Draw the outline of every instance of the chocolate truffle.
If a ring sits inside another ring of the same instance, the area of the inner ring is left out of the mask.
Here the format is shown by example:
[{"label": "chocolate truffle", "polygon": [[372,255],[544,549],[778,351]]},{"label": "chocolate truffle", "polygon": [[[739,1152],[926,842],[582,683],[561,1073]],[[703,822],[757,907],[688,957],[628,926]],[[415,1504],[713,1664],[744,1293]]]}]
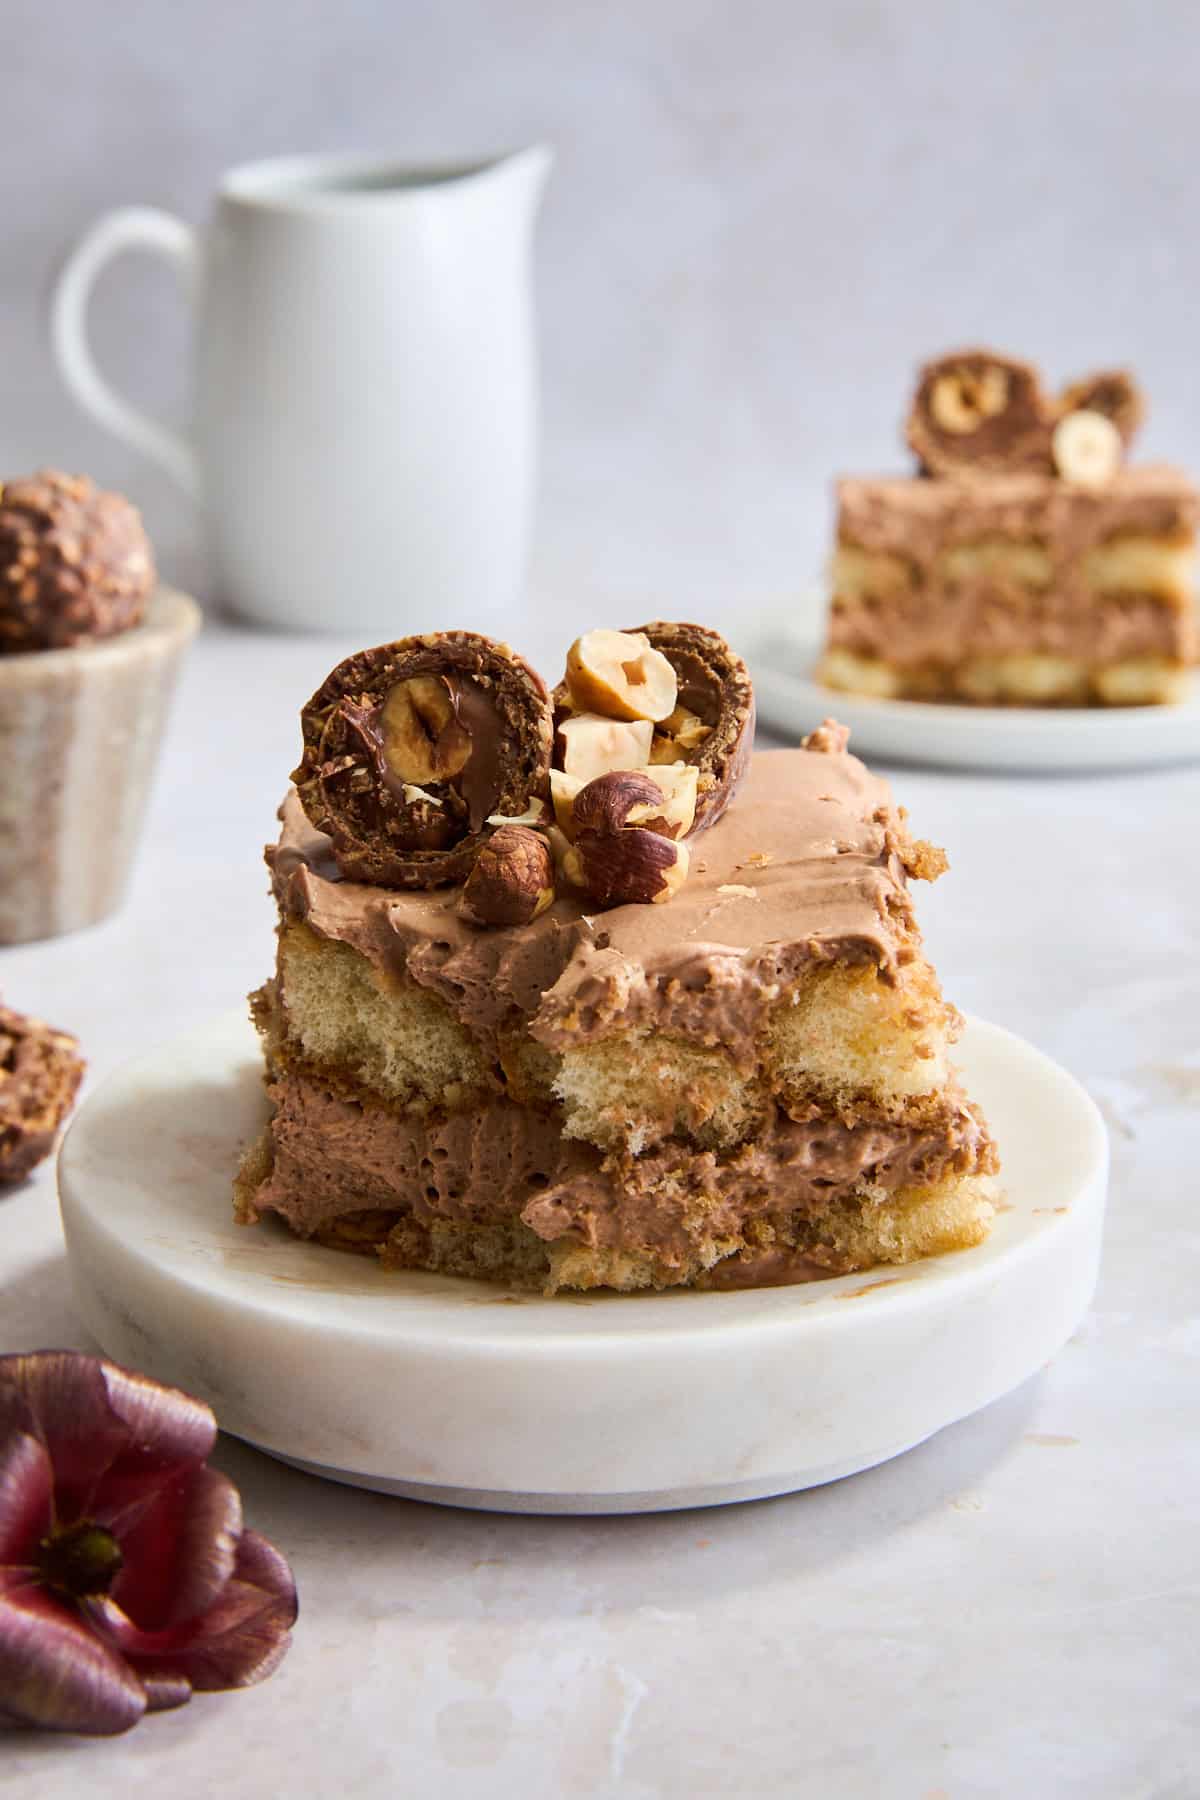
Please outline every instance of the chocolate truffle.
[{"label": "chocolate truffle", "polygon": [[67,648],[124,631],[140,623],[156,580],[152,551],[137,510],[121,495],[101,491],[88,479],[47,469],[31,477],[0,483],[0,654]]}]

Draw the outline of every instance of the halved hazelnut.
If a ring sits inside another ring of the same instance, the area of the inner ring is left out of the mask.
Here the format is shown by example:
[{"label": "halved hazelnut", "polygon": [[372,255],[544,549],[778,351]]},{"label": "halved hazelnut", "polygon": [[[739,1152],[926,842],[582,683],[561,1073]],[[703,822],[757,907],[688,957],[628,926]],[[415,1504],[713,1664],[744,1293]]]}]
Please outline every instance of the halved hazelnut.
[{"label": "halved hazelnut", "polygon": [[471,737],[456,716],[447,682],[440,675],[420,674],[397,683],[387,693],[380,716],[383,756],[391,772],[402,782],[418,785],[446,780],[462,772],[471,754]]},{"label": "halved hazelnut", "polygon": [[644,768],[649,760],[653,726],[649,720],[620,721],[592,713],[579,713],[563,719],[557,728],[562,745],[562,772],[587,782],[609,771]]},{"label": "halved hazelnut", "polygon": [[931,416],[941,428],[954,434],[972,434],[985,420],[1002,414],[1008,404],[1009,378],[1005,369],[992,365],[977,369],[967,366],[958,367],[939,376],[932,385],[929,403]]},{"label": "halved hazelnut", "polygon": [[555,865],[552,850],[543,835],[525,826],[505,825],[496,830],[481,846],[458,902],[458,913],[475,924],[512,926],[528,923],[553,903],[555,896]]},{"label": "halved hazelnut", "polygon": [[1077,486],[1095,488],[1106,486],[1118,472],[1122,458],[1122,438],[1116,424],[1100,412],[1083,409],[1065,415],[1055,426],[1052,436],[1052,451],[1056,469],[1063,479]]},{"label": "halved hazelnut", "polygon": [[645,635],[603,628],[582,635],[569,649],[566,664],[566,685],[576,706],[619,720],[663,721],[675,710],[679,685],[674,668],[663,653],[653,648]]},{"label": "halved hazelnut", "polygon": [[647,830],[634,828],[614,832],[582,831],[563,859],[563,875],[600,909],[630,903],[662,903],[669,899],[685,884],[690,857],[686,846]]}]

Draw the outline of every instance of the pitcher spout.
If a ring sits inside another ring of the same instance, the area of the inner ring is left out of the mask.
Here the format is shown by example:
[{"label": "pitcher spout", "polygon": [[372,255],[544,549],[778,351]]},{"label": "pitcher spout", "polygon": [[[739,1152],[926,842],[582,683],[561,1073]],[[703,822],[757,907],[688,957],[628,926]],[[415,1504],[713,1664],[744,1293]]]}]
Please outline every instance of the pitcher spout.
[{"label": "pitcher spout", "polygon": [[515,201],[521,205],[527,218],[532,221],[536,213],[555,159],[554,149],[546,143],[538,143],[497,158],[490,172],[497,180],[505,183],[510,189]]}]

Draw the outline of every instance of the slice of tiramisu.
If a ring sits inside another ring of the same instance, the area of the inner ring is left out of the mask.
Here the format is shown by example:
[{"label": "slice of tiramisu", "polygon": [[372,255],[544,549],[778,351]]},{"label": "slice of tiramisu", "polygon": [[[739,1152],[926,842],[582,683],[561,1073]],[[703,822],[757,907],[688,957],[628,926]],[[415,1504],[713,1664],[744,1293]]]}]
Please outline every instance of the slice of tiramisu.
[{"label": "slice of tiramisu", "polygon": [[1200,498],[1189,478],[1171,467],[1127,467],[1123,454],[1143,413],[1140,398],[1128,376],[1114,372],[1074,384],[1056,399],[1045,394],[1034,369],[990,352],[974,351],[943,357],[922,371],[906,432],[923,471],[912,478],[846,478],[837,484],[837,533],[827,642],[820,673],[826,686],[880,697],[1032,705],[1128,705],[1183,699],[1196,656],[1195,534]]},{"label": "slice of tiramisu", "polygon": [[274,1212],[303,1237],[380,1254],[386,1265],[494,1278],[544,1289],[749,1285],[797,1281],[968,1246],[987,1233],[996,1150],[949,1062],[958,1023],[923,955],[908,883],[942,873],[942,853],[912,838],[885,785],[846,752],[846,732],[827,722],[799,750],[750,754],[754,701],[743,664],[714,632],[658,622],[634,632],[597,631],[578,641],[554,700],[509,650],[463,632],[387,646],[339,666],[304,712],[305,754],[268,858],[281,920],[276,974],[253,999],[266,1050],[271,1119],[237,1180],[237,1212],[246,1222]]}]

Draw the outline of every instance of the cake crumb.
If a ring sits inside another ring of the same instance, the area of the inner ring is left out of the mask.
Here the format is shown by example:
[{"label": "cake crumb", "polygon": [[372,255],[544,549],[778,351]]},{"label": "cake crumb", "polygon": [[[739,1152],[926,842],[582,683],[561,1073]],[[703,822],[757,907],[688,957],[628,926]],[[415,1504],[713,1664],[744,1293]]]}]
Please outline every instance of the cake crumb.
[{"label": "cake crumb", "polygon": [[905,844],[900,853],[901,859],[908,874],[914,878],[929,881],[935,881],[949,869],[949,860],[944,849],[922,839],[914,839]]}]

